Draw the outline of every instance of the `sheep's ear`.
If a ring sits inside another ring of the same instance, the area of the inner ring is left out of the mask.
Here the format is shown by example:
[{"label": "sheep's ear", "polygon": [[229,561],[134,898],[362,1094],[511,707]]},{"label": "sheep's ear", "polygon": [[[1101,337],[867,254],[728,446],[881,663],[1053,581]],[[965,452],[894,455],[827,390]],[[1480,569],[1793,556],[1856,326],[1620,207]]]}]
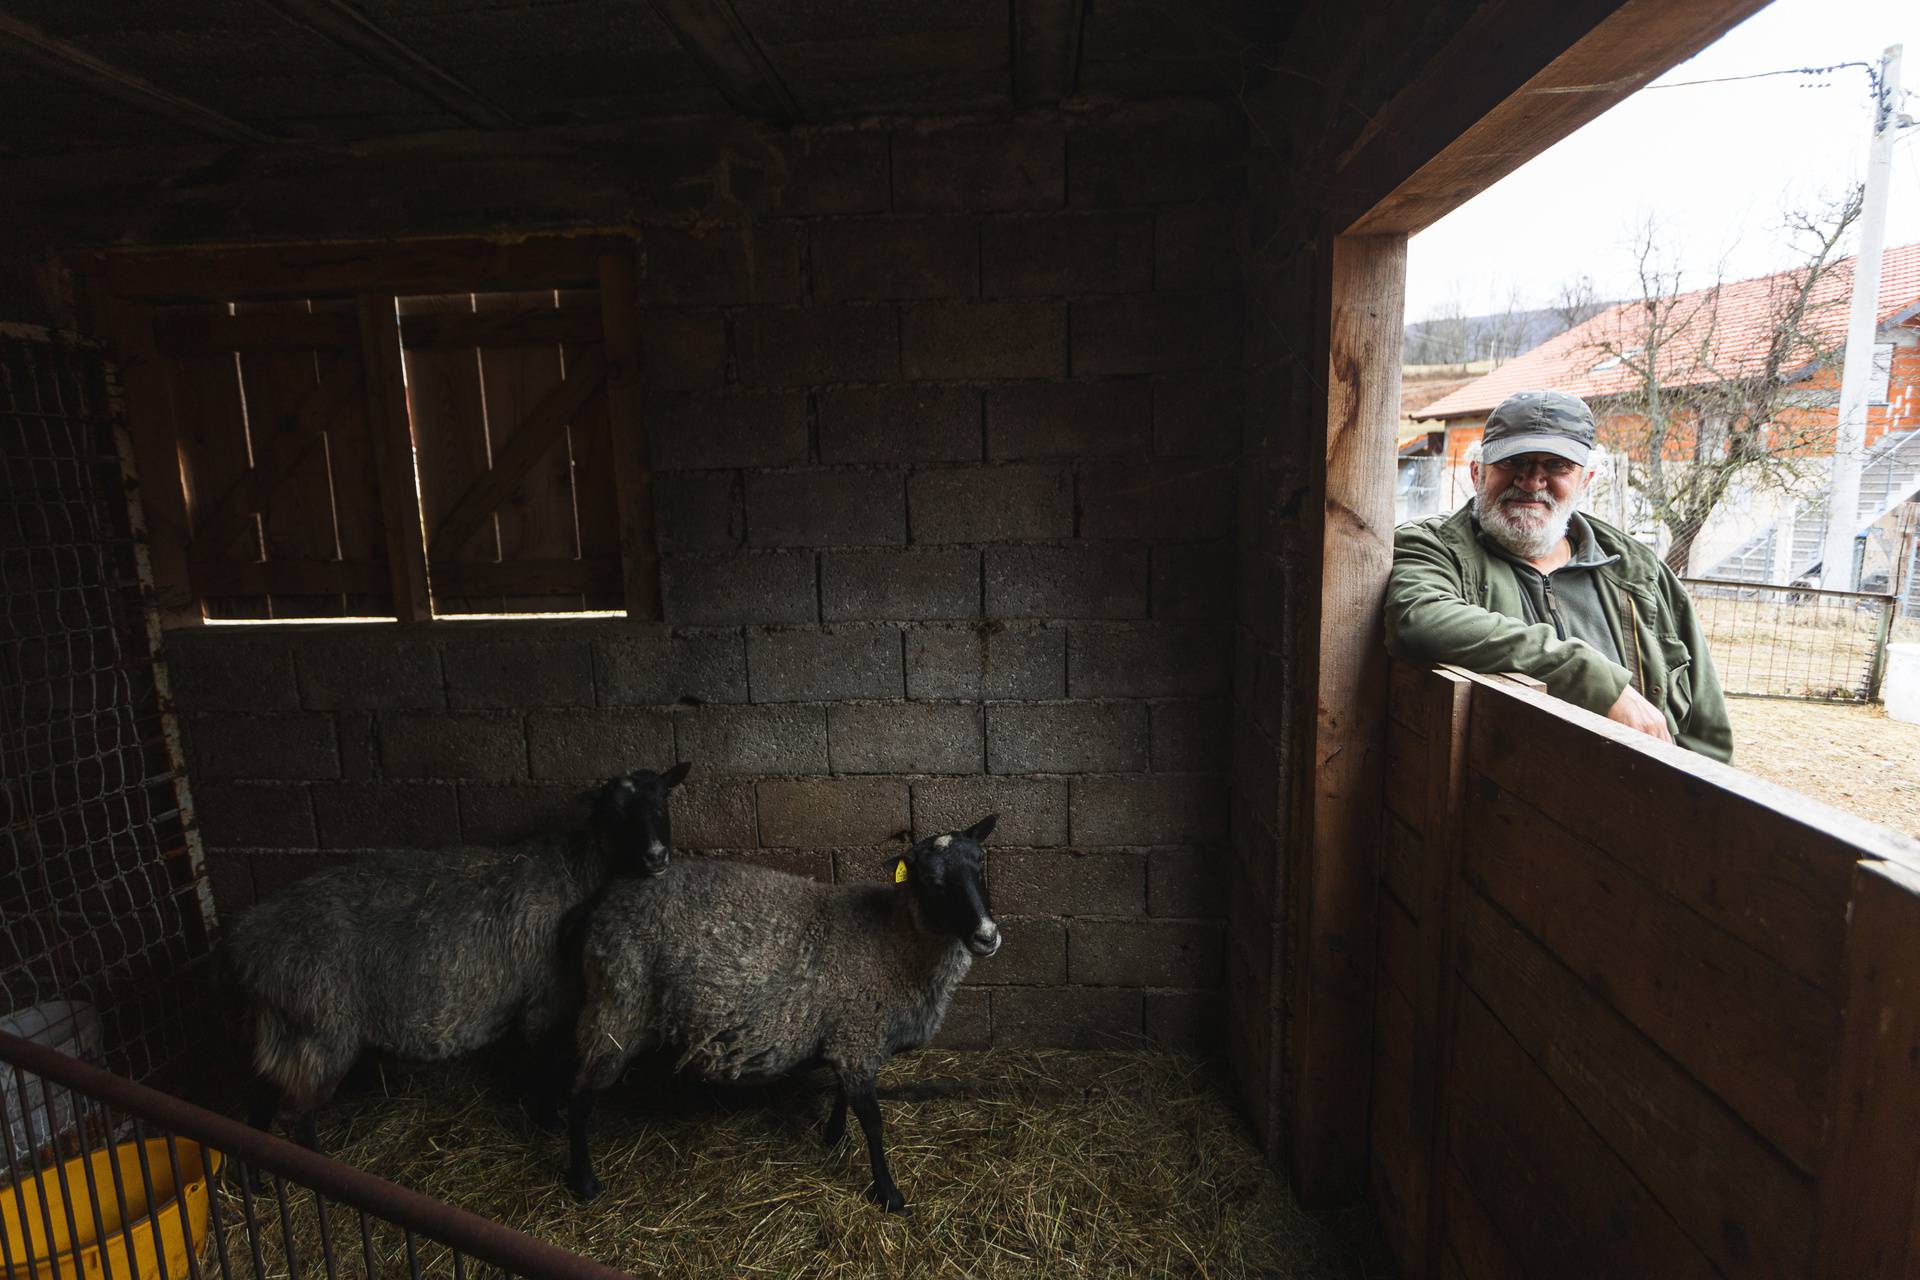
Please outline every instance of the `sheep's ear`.
[{"label": "sheep's ear", "polygon": [[976,843],[984,842],[995,827],[998,818],[998,814],[990,814],[962,833]]},{"label": "sheep's ear", "polygon": [[902,851],[888,855],[882,860],[882,864],[888,871],[892,883],[896,885],[904,884],[907,880],[908,872],[920,847],[917,843]]},{"label": "sheep's ear", "polygon": [[683,761],[676,764],[662,776],[664,784],[667,788],[673,788],[684,782],[692,767],[690,762]]}]

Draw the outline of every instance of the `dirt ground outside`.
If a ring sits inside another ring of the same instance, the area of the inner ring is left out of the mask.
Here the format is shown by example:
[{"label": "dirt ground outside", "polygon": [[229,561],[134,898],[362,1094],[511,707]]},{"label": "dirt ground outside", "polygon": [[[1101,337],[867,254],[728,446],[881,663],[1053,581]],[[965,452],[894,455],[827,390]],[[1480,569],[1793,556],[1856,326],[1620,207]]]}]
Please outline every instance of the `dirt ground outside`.
[{"label": "dirt ground outside", "polygon": [[1891,720],[1880,705],[1818,703],[1759,698],[1731,698],[1729,702],[1735,745],[1733,762],[1742,769],[1920,839],[1920,725]]}]

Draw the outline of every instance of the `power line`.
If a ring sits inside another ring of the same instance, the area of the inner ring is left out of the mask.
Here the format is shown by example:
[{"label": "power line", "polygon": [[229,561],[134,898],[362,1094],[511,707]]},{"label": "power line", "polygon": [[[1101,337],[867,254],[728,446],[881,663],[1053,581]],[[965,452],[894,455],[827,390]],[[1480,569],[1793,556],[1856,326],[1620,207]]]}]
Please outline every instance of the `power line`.
[{"label": "power line", "polygon": [[1782,76],[1802,76],[1823,75],[1844,69],[1859,68],[1868,71],[1871,76],[1876,70],[1873,64],[1857,61],[1851,61],[1820,67],[1805,67],[1682,82],[1658,83],[1646,86],[1647,89],[1663,89],[1735,82]]}]

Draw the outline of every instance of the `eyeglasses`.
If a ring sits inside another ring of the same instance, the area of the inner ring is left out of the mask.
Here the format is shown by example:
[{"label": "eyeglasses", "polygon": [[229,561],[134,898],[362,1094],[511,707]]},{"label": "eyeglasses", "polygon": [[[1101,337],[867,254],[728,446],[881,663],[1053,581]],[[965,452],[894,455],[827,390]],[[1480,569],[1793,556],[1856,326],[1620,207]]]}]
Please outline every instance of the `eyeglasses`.
[{"label": "eyeglasses", "polygon": [[1525,476],[1537,468],[1550,478],[1559,479],[1567,477],[1579,469],[1580,465],[1568,459],[1550,455],[1524,455],[1490,464],[1516,476]]}]

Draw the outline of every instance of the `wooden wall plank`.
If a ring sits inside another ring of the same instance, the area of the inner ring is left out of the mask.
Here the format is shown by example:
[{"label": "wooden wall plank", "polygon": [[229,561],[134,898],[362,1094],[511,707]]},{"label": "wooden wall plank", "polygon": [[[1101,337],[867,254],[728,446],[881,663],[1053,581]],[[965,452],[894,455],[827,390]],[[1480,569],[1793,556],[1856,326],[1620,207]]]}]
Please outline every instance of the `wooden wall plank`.
[{"label": "wooden wall plank", "polygon": [[1780,806],[1746,799],[1741,792],[1765,788],[1759,781],[1696,757],[1677,769],[1671,761],[1686,752],[1652,752],[1598,735],[1538,697],[1488,688],[1486,697],[1498,703],[1498,713],[1475,715],[1472,766],[1511,793],[1516,793],[1639,876],[1830,993],[1840,993],[1843,922],[1856,848],[1844,832],[1827,831],[1801,798],[1783,792]]},{"label": "wooden wall plank", "polygon": [[1584,987],[1580,981],[1475,892],[1460,894],[1460,969],[1466,982],[1591,1127],[1666,1209],[1680,1229],[1727,1275],[1804,1278],[1811,1260],[1813,1185],[1706,1089]]},{"label": "wooden wall plank", "polygon": [[[1823,992],[1683,903],[1648,885],[1532,806],[1477,776],[1472,781],[1469,802],[1472,837],[1466,848],[1466,878],[1636,1026],[1806,1171],[1817,1170],[1832,1087],[1831,1045],[1839,1030],[1837,1006]],[[1589,807],[1626,802],[1597,788],[1585,797]],[[1474,733],[1494,709],[1476,698]]]},{"label": "wooden wall plank", "polygon": [[[200,582],[198,567],[209,560],[255,563],[263,558],[258,517],[248,516],[236,537],[215,543],[202,538],[199,514],[242,480],[250,454],[237,360],[232,353],[214,352],[170,362],[167,372],[194,537],[189,554],[196,567],[195,584],[208,618],[262,618],[270,615],[264,596],[245,598],[226,597]],[[207,313],[225,312],[223,304],[205,304]]]},{"label": "wooden wall plank", "polygon": [[[350,382],[354,392],[351,402],[326,423],[326,459],[339,555],[345,560],[378,562],[386,559],[387,551],[370,415],[371,407],[365,381],[364,362],[357,336],[334,373],[328,373],[328,355],[321,355],[322,379]],[[346,616],[389,616],[395,612],[389,588],[370,593],[350,593],[342,600]],[[359,320],[352,300],[326,300],[313,303],[312,317],[358,332]]]},{"label": "wooden wall plank", "polygon": [[354,310],[361,337],[360,349],[370,451],[379,503],[382,557],[387,561],[390,609],[402,624],[429,621],[431,609],[419,491],[395,300],[384,292],[357,297]]},{"label": "wooden wall plank", "polygon": [[[601,340],[602,322],[596,293],[590,290],[568,290],[557,305],[549,290],[533,294],[500,293],[485,295],[491,300],[483,311],[422,313],[409,317],[402,328],[402,344],[409,349],[509,345],[591,343]],[[511,299],[523,296],[531,300],[525,305],[516,305]]]},{"label": "wooden wall plank", "polygon": [[1426,767],[1428,742],[1425,736],[1410,729],[1401,720],[1389,718],[1386,727],[1385,800],[1387,811],[1406,825],[1417,835],[1424,831],[1426,820]]},{"label": "wooden wall plank", "polygon": [[1401,908],[1410,914],[1421,899],[1420,887],[1426,850],[1422,838],[1395,815],[1390,809],[1383,824],[1382,859],[1382,887],[1397,901]]},{"label": "wooden wall plank", "polygon": [[1839,1045],[1840,1061],[1834,1139],[1824,1171],[1818,1213],[1817,1276],[1866,1280],[1910,1275],[1920,1263],[1916,1242],[1920,1221],[1914,1202],[1920,1193],[1920,871],[1892,863],[1862,862],[1856,871],[1847,952],[1847,1006]]},{"label": "wooden wall plank", "polygon": [[1497,1235],[1528,1275],[1567,1280],[1589,1277],[1659,1276],[1666,1280],[1707,1280],[1718,1273],[1618,1157],[1610,1151],[1484,1004],[1470,993],[1460,1001],[1452,1077],[1455,1087],[1448,1144]]},{"label": "wooden wall plank", "polygon": [[[602,254],[599,265],[599,295],[606,341],[607,370],[606,403],[608,430],[603,442],[610,458],[616,509],[615,534],[622,564],[625,609],[635,619],[660,619],[662,615],[650,454],[642,372],[645,366],[635,305],[637,284],[633,251],[618,248]],[[583,507],[583,544],[599,545],[600,521],[586,521]]]},{"label": "wooden wall plank", "polygon": [[1444,1255],[1451,1268],[1445,1274],[1458,1274],[1465,1280],[1528,1280],[1526,1273],[1512,1256],[1483,1206],[1467,1184],[1464,1173],[1456,1161],[1444,1160],[1441,1181],[1444,1188],[1444,1213],[1447,1241]]},{"label": "wooden wall plank", "polygon": [[525,561],[497,563],[456,563],[435,569],[435,590],[458,596],[471,596],[555,594],[564,591],[581,591],[604,597],[618,593],[621,581],[619,560],[610,557],[596,557],[577,560]]},{"label": "wooden wall plank", "polygon": [[1293,861],[1290,913],[1296,922],[1291,980],[1291,1168],[1295,1192],[1308,1204],[1343,1202],[1363,1195],[1373,1010],[1372,974],[1389,671],[1382,642],[1381,601],[1391,560],[1392,474],[1379,460],[1391,456],[1398,408],[1406,248],[1403,236],[1335,239],[1329,252],[1326,411],[1315,495],[1322,511],[1319,573],[1306,612],[1313,653],[1303,655],[1301,670],[1315,673],[1305,696],[1317,714],[1306,724],[1304,839]]},{"label": "wooden wall plank", "polygon": [[1422,935],[1419,923],[1389,894],[1380,897],[1380,915],[1377,938],[1379,979],[1412,1005],[1430,967],[1422,948]]},{"label": "wooden wall plank", "polygon": [[[564,420],[495,507],[502,562],[577,558],[572,456],[567,426]],[[564,381],[560,344],[551,340],[510,341],[507,332],[498,332],[496,340],[479,351],[490,443],[496,471],[535,410]],[[475,297],[475,318],[501,313],[522,317],[538,310],[557,311],[553,290],[480,294]],[[578,611],[584,603],[578,591],[558,594],[515,596],[502,600],[507,612]]]},{"label": "wooden wall plank", "polygon": [[162,353],[174,357],[202,356],[225,352],[325,350],[349,351],[357,348],[359,339],[351,314],[337,309],[254,312],[244,318],[200,307],[159,309],[157,336]]},{"label": "wooden wall plank", "polygon": [[204,620],[200,601],[191,579],[187,550],[192,536],[180,460],[174,406],[166,363],[157,349],[151,310],[115,300],[106,304],[105,319],[126,402],[127,424],[139,478],[141,504],[147,527],[149,561],[155,589],[154,605],[162,628],[197,626]]},{"label": "wooden wall plank", "polygon": [[[477,348],[438,348],[403,351],[408,403],[418,461],[422,517],[427,530],[437,530],[460,497],[489,472],[490,463],[480,380],[479,357]],[[440,565],[499,561],[498,531],[491,511],[487,513],[470,539],[462,545],[432,552],[427,570],[434,583],[434,610],[438,613],[500,612],[503,604],[500,596],[452,594],[439,576]],[[410,316],[473,312],[470,293],[398,297],[398,316],[403,330]]]},{"label": "wooden wall plank", "polygon": [[344,594],[368,595],[383,591],[388,584],[388,568],[383,562],[316,561],[290,560],[248,563],[229,560],[193,561],[194,576],[208,597],[264,598],[270,591],[281,590],[297,595]]},{"label": "wooden wall plank", "polygon": [[1370,1177],[1375,1213],[1404,1277],[1417,1277],[1427,1228],[1425,1136],[1415,1130],[1413,1100],[1417,1085],[1413,1075],[1414,1011],[1411,1002],[1390,984],[1382,983],[1376,1003],[1374,1073],[1369,1124],[1371,1149]]}]

